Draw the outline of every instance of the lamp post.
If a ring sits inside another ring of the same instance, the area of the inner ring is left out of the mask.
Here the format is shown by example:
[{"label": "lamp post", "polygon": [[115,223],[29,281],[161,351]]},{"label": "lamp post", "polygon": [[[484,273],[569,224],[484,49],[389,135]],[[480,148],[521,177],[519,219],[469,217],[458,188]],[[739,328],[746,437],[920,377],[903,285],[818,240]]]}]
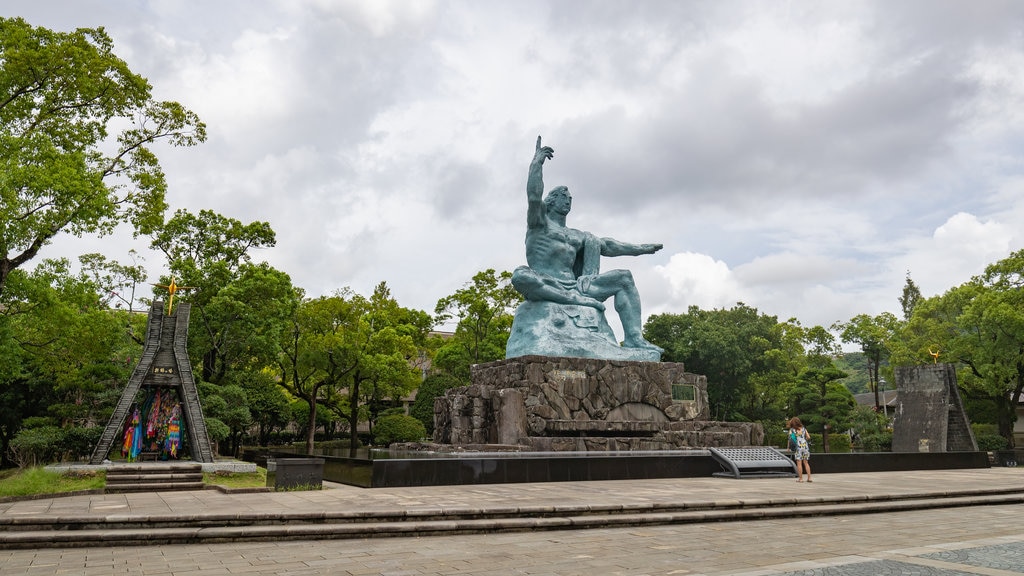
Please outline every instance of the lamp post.
[{"label": "lamp post", "polygon": [[888,416],[887,411],[887,398],[885,394],[885,388],[886,382],[884,378],[879,378],[879,385],[881,389],[882,397],[882,402],[884,414],[886,418],[886,420]]}]

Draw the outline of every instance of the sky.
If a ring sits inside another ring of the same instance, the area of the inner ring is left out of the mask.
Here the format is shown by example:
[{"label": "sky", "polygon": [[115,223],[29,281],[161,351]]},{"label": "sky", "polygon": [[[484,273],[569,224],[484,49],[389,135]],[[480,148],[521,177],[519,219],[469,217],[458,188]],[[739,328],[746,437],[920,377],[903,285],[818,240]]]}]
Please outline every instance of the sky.
[{"label": "sky", "polygon": [[[627,242],[664,244],[657,254],[603,259],[602,270],[631,269],[643,303],[643,315],[732,307],[739,301],[783,320],[826,326],[860,314],[901,313],[899,301],[908,273],[926,297],[946,292],[1024,245],[1024,3],[1012,1],[774,1],[220,0],[4,0],[0,14],[58,31],[103,26],[114,41],[115,53],[151,82],[156,99],[179,101],[206,122],[209,140],[195,148],[156,147],[167,180],[170,209],[209,210],[243,222],[268,221],[278,243],[253,255],[285,272],[312,297],[347,287],[367,296],[384,280],[401,306],[433,311],[438,300],[465,286],[479,270],[511,270],[525,263],[526,176],[538,136],[555,151],[544,172],[545,188],[568,185],[575,201],[567,225]],[[62,236],[39,253],[43,259],[97,252],[126,263],[132,247],[140,252],[153,281],[167,270],[161,256],[123,232],[102,238]]]}]

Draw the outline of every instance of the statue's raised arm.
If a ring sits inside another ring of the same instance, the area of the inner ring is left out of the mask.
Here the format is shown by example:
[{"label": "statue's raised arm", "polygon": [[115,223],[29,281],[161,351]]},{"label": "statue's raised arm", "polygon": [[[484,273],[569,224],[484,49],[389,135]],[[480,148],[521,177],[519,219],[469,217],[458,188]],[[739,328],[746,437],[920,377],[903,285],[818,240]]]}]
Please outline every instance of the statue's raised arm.
[{"label": "statue's raised arm", "polygon": [[527,183],[528,213],[528,227],[541,227],[546,225],[545,205],[542,200],[543,196],[543,165],[546,160],[553,158],[553,149],[549,147],[542,147],[541,136],[537,136],[535,155],[530,165]]}]

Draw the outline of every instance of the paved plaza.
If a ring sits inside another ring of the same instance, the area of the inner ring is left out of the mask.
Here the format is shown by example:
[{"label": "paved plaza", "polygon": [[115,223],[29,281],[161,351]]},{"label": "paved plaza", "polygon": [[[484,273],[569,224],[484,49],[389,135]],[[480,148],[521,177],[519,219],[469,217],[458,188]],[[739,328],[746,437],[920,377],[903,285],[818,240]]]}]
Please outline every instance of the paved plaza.
[{"label": "paved plaza", "polygon": [[[630,575],[897,575],[1024,575],[1024,504],[981,504],[906,511],[629,527],[429,536],[169,545],[0,550],[0,574],[60,575],[65,574],[224,575],[228,574],[283,575],[339,574],[344,575]],[[791,479],[727,479],[713,478],[385,489],[338,488],[319,492],[227,495],[211,491],[157,494],[80,496],[0,504],[0,516],[52,514],[54,519],[81,514],[156,514],[175,508],[180,514],[195,506],[265,508],[347,507],[368,509],[377,506],[490,506],[561,501],[565,503],[666,501],[673,498],[734,500],[773,494],[822,499],[871,491],[881,496],[947,488],[953,493],[982,489],[998,490],[1024,486],[1024,469],[994,469],[818,475],[813,484],[797,484]]]}]

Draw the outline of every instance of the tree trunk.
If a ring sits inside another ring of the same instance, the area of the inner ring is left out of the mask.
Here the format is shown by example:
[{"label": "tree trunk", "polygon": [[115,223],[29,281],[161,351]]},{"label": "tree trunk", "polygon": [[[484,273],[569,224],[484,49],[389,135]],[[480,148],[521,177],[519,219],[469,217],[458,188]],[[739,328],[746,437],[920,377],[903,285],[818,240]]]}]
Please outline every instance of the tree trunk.
[{"label": "tree trunk", "polygon": [[310,407],[307,425],[306,452],[307,455],[313,455],[316,424],[316,411],[317,407],[316,396],[316,391],[315,388],[310,397],[305,398]]},{"label": "tree trunk", "polygon": [[359,404],[359,388],[360,381],[357,373],[353,379],[353,383],[350,390],[350,411],[349,415],[350,439],[350,449],[349,451],[350,457],[356,457],[356,450],[359,444],[358,434]]}]

